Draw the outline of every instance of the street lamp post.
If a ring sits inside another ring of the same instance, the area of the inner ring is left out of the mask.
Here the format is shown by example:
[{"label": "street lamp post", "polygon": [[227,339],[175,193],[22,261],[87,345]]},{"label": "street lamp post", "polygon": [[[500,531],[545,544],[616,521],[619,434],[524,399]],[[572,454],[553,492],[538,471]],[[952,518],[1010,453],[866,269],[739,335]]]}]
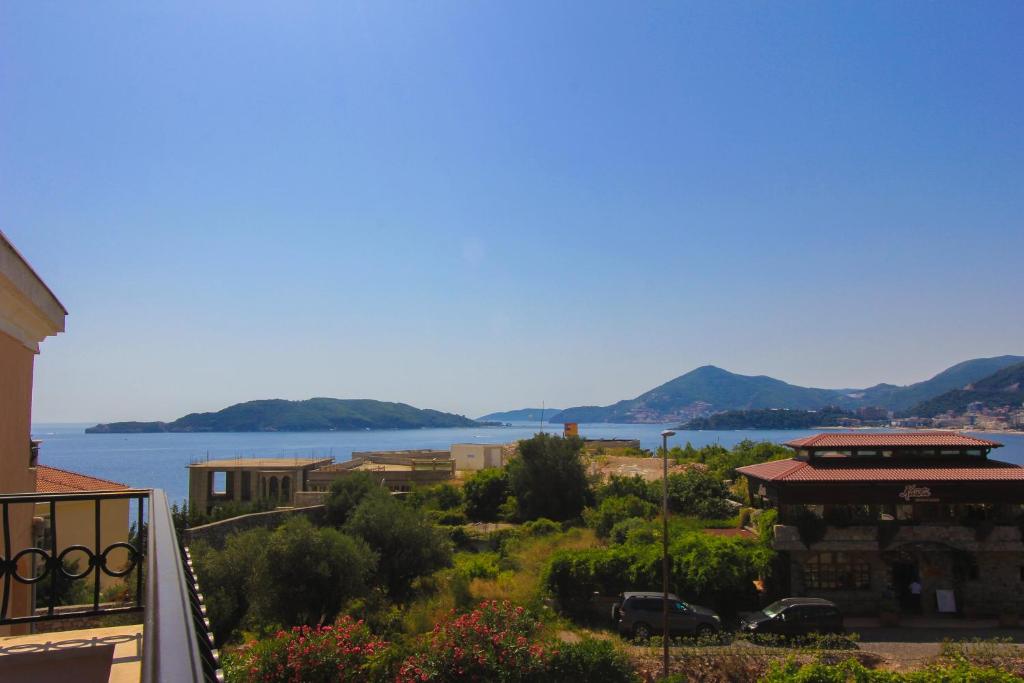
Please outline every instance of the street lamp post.
[{"label": "street lamp post", "polygon": [[667,443],[668,437],[676,435],[673,430],[663,430],[661,434],[663,441],[663,479],[662,490],[663,544],[663,565],[662,569],[663,579],[663,603],[662,626],[663,658],[663,677],[667,678],[669,674],[669,640],[668,617],[669,569],[668,542],[668,456]]}]

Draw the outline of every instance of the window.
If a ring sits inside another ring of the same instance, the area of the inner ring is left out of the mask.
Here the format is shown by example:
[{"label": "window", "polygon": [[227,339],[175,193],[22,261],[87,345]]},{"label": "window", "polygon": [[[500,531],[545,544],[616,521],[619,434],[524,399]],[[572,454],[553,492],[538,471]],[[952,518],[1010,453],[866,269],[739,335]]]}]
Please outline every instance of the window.
[{"label": "window", "polygon": [[211,492],[215,495],[225,495],[227,492],[227,471],[215,471],[212,473]]},{"label": "window", "polygon": [[863,559],[841,552],[828,552],[817,554],[806,561],[804,565],[804,579],[805,587],[811,589],[858,590],[870,588],[871,580],[870,564]]}]

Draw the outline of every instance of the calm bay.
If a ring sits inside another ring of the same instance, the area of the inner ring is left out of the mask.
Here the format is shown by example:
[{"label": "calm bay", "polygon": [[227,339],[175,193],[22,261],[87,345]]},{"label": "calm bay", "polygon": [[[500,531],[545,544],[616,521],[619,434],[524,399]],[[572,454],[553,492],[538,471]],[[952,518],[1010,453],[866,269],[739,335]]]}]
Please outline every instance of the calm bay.
[{"label": "calm bay", "polygon": [[[163,488],[172,501],[183,501],[187,496],[187,465],[208,458],[249,457],[332,457],[337,461],[349,460],[353,451],[423,449],[447,449],[452,443],[504,443],[532,436],[542,427],[537,423],[515,423],[509,427],[484,427],[437,429],[319,432],[88,434],[83,432],[90,424],[57,424],[39,423],[32,426],[32,438],[41,440],[39,463],[116,481],[140,488]],[[729,448],[744,439],[772,441],[778,443],[815,433],[819,430],[736,430],[732,431],[681,431],[670,440],[670,446],[691,443],[696,446],[718,443]],[[653,449],[661,445],[660,432],[673,425],[592,423],[580,425],[580,436],[591,438],[618,438],[639,439],[644,448]],[[993,459],[1024,465],[1024,434],[978,434],[1006,445],[992,453]],[[544,431],[561,433],[561,424],[544,424]]]}]

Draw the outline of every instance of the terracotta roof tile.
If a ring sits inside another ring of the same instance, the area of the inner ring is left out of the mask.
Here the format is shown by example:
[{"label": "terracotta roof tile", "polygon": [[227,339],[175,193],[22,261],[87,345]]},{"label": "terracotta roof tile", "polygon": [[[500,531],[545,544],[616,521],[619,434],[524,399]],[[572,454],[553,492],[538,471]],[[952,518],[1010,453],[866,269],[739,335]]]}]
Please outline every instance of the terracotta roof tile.
[{"label": "terracotta roof tile", "polygon": [[897,432],[875,433],[868,432],[850,433],[823,433],[787,442],[785,445],[795,448],[851,448],[874,447],[882,448],[889,447],[954,447],[995,448],[1004,445],[998,442],[948,431],[923,431],[919,432]]},{"label": "terracotta roof tile", "polygon": [[69,493],[95,491],[125,490],[131,488],[124,484],[44,465],[36,465],[36,493]]},{"label": "terracotta roof tile", "polygon": [[801,461],[790,459],[740,467],[737,471],[749,477],[765,481],[817,482],[942,481],[1024,481],[1024,467],[999,461],[981,460],[977,464],[963,465],[948,462],[926,463],[889,462],[882,465],[876,463],[853,463],[844,459],[841,465],[835,461],[826,463]]}]

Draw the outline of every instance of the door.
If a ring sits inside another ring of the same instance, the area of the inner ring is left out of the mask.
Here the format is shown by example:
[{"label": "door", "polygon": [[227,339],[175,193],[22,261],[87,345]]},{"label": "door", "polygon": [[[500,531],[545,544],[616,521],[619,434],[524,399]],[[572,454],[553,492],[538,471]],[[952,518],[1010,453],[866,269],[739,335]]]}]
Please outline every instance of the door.
[{"label": "door", "polygon": [[892,586],[902,611],[913,611],[914,605],[914,598],[910,590],[910,586],[917,578],[918,574],[916,565],[908,562],[892,563]]},{"label": "door", "polygon": [[669,629],[671,634],[692,634],[696,632],[696,625],[697,619],[695,613],[691,610],[682,602],[669,600]]},{"label": "door", "polygon": [[806,627],[805,620],[805,608],[798,606],[792,606],[783,611],[779,616],[780,622],[779,633],[788,636],[793,636],[802,635]]}]

